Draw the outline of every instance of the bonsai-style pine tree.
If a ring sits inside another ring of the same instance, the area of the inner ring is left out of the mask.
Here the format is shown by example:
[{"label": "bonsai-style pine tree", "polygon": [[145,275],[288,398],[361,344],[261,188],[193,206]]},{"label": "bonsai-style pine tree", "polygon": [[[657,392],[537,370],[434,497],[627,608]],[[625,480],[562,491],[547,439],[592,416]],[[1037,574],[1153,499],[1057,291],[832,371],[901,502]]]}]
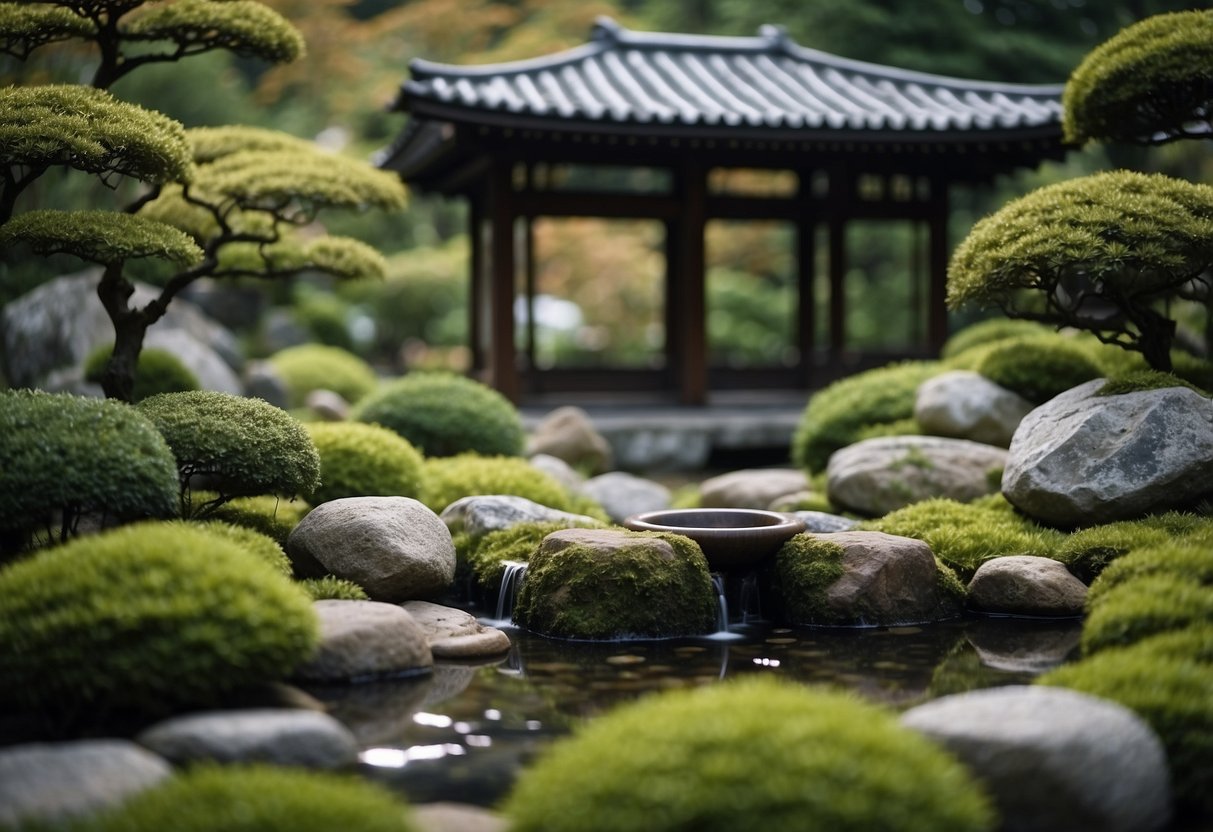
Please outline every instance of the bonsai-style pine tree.
[{"label": "bonsai-style pine tree", "polygon": [[[1012,202],[978,223],[954,253],[948,272],[948,302],[952,308],[969,302],[1001,308],[1008,316],[1088,330],[1105,342],[1140,352],[1153,370],[1170,371],[1176,323],[1169,315],[1169,301],[1192,300],[1208,305],[1213,297],[1213,187],[1162,176],[1119,171],[1088,176],[1043,188]],[[1155,144],[1195,135],[1213,138],[1213,10],[1159,15],[1129,27],[1091,53],[1072,74],[1063,96],[1067,139],[1078,144],[1092,139]]]},{"label": "bonsai-style pine tree", "polygon": [[[0,3],[0,51],[24,60],[41,47],[61,41],[83,40],[94,46],[98,61],[91,86],[61,85],[9,87],[0,91],[0,251],[25,246],[40,255],[67,253],[103,267],[97,292],[115,328],[114,349],[101,380],[107,396],[130,401],[137,359],[148,327],[161,318],[175,295],[200,276],[285,278],[308,270],[345,278],[382,275],[384,264],[380,254],[355,240],[325,236],[308,237],[301,232],[323,208],[395,208],[403,205],[404,191],[397,178],[362,163],[320,151],[313,144],[274,132],[243,127],[188,130],[163,115],[119,101],[104,90],[137,67],[221,49],[274,62],[292,61],[303,53],[303,42],[297,31],[277,13],[254,0],[177,0],[147,4],[144,0],[55,0],[49,2]],[[38,177],[59,166],[82,170],[113,186],[122,176],[137,179],[148,188],[120,211],[17,211],[19,197]],[[134,287],[128,266],[147,257],[171,264],[155,298],[142,305],[133,304]]]}]

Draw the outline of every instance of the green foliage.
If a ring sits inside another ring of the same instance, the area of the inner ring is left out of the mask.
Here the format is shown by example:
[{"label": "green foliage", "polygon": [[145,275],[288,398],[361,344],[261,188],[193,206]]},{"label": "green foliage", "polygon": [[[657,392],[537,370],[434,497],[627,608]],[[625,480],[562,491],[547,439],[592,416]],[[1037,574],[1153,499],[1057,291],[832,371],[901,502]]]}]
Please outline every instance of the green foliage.
[{"label": "green foliage", "polygon": [[372,368],[358,356],[337,347],[314,344],[305,344],[280,350],[267,360],[287,387],[292,407],[301,407],[308,393],[317,389],[333,390],[350,403],[356,403],[377,388],[378,381]]},{"label": "green foliage", "polygon": [[[705,557],[697,544],[678,534],[617,532],[635,543],[611,550],[609,559],[590,545],[574,544],[558,549],[537,549],[530,557],[527,575],[516,600],[514,619],[520,625],[548,637],[587,640],[649,639],[705,634],[712,631],[718,604]],[[662,554],[662,540],[673,554]]]},{"label": "green foliage", "polygon": [[949,361],[976,347],[989,345],[1004,340],[1048,335],[1053,331],[1040,323],[1018,319],[998,318],[991,318],[966,327],[951,335],[941,349],[941,360]]},{"label": "green foliage", "polygon": [[359,403],[352,416],[358,421],[378,423],[400,434],[428,457],[445,457],[467,452],[489,455],[519,455],[522,451],[526,436],[517,409],[497,391],[466,377],[441,373],[419,373],[408,375],[382,387]]},{"label": "green foliage", "polygon": [[1050,338],[1008,339],[995,344],[985,355],[977,366],[976,371],[986,378],[1036,404],[1040,404],[1063,392],[1101,375],[1100,369],[1080,348],[1070,345],[1064,339],[1055,336]]},{"label": "green foliage", "polygon": [[[313,507],[303,500],[288,501],[277,496],[259,496],[237,498],[217,506],[210,514],[211,518],[260,532],[284,547],[291,532]],[[194,494],[195,501],[202,503],[213,503],[218,495],[203,492]]]},{"label": "green foliage", "polygon": [[1210,398],[1212,394],[1172,374],[1147,369],[1136,372],[1110,379],[1100,388],[1096,395],[1101,396],[1111,396],[1144,391],[1182,387],[1192,390],[1206,398]]},{"label": "green foliage", "polygon": [[417,497],[421,491],[423,459],[413,446],[397,434],[378,425],[348,422],[310,423],[305,426],[320,457],[320,487],[308,496],[308,501],[314,505],[334,499],[361,496],[394,496]]},{"label": "green foliage", "polygon": [[811,473],[825,470],[830,454],[856,441],[860,433],[875,426],[912,418],[917,387],[924,381],[940,372],[940,366],[934,362],[906,362],[857,374],[836,382],[817,392],[811,397],[793,438],[792,453],[795,464]]},{"label": "green foliage", "polygon": [[309,578],[299,581],[299,585],[310,597],[313,601],[326,600],[351,600],[360,601],[371,600],[362,587],[352,581],[329,575],[320,578]]},{"label": "green foliage", "polygon": [[0,573],[0,673],[6,681],[1,697],[20,707],[68,721],[126,709],[157,715],[178,706],[215,706],[228,691],[285,676],[313,650],[318,629],[309,599],[271,566],[220,533],[176,523],[143,523],[80,538],[13,564]]},{"label": "green foliage", "polygon": [[0,530],[13,536],[10,547],[19,548],[27,534],[43,530],[50,539],[52,522],[59,524],[58,538],[68,536],[81,516],[94,516],[114,522],[151,517],[170,517],[176,514],[177,475],[172,453],[155,426],[130,406],[121,403],[67,395],[20,390],[0,392]]},{"label": "green foliage", "polygon": [[423,467],[421,502],[438,513],[460,498],[481,495],[511,495],[523,497],[550,508],[587,515],[603,521],[607,519],[601,507],[588,498],[572,495],[551,476],[537,469],[520,457],[488,456],[468,453],[450,457],[427,458]]},{"label": "green foliage", "polygon": [[1127,648],[1108,649],[1074,664],[1067,665],[1039,677],[1038,683],[1070,688],[1119,703],[1136,712],[1158,735],[1165,749],[1171,775],[1173,792],[1182,810],[1199,812],[1213,810],[1213,703],[1209,694],[1213,681],[1213,667],[1192,657],[1178,657],[1153,650],[1157,639],[1151,638]]},{"label": "green foliage", "polygon": [[302,36],[285,18],[263,3],[250,0],[176,0],[169,4],[157,4],[130,21],[124,29],[124,35],[132,41],[173,43],[183,54],[199,50],[199,44],[205,44],[205,49],[225,49],[243,57],[255,57],[274,63],[292,62],[303,55],[305,48]]},{"label": "green foliage", "polygon": [[848,624],[853,622],[836,620],[827,606],[827,590],[845,573],[842,565],[844,550],[840,544],[806,534],[797,534],[784,544],[776,555],[775,564],[776,582],[787,620],[797,624]]},{"label": "green foliage", "polygon": [[900,726],[891,713],[846,694],[786,683],[770,676],[758,676],[697,689],[658,694],[619,709],[580,728],[573,737],[553,745],[537,764],[521,777],[503,809],[515,832],[604,832],[686,830],[745,832],[778,829],[831,830],[835,832],[993,830],[995,817],[981,789],[960,764],[921,735]]},{"label": "green foliage", "polygon": [[1097,603],[1091,605],[1082,632],[1083,654],[1090,655],[1111,647],[1130,645],[1149,636],[1213,621],[1213,586],[1205,585],[1191,578],[1170,573],[1136,577],[1100,593]]},{"label": "green foliage", "polygon": [[18,214],[0,228],[0,245],[6,248],[24,244],[37,255],[69,254],[86,261],[103,265],[120,264],[130,260],[157,258],[188,266],[198,263],[202,258],[202,251],[187,235],[167,224],[140,216],[104,211],[70,211],[36,210]]},{"label": "green foliage", "polygon": [[180,478],[183,514],[205,516],[213,511],[215,500],[190,510],[190,479],[196,476],[205,477],[208,488],[219,492],[219,502],[238,496],[281,494],[289,497],[314,491],[319,485],[319,457],[305,429],[285,412],[263,401],[221,393],[199,391],[160,394],[142,401],[137,408],[151,419],[166,440],[176,459]]},{"label": "green foliage", "polygon": [[1208,587],[1213,587],[1213,551],[1209,546],[1209,538],[1196,536],[1188,540],[1181,539],[1134,549],[1110,564],[1090,586],[1086,603],[1088,613],[1100,608],[1106,594],[1125,585],[1131,585],[1140,579],[1156,577],[1169,577],[1192,582]]},{"label": "green foliage", "polygon": [[235,125],[196,127],[188,130],[186,134],[196,164],[210,163],[220,158],[242,151],[287,152],[316,152],[314,143],[277,130]]},{"label": "green foliage", "polygon": [[[146,348],[140,352],[135,373],[132,401],[137,402],[156,394],[170,392],[181,392],[200,389],[200,384],[195,374],[172,353],[166,350],[157,348]],[[84,376],[87,381],[100,382],[107,362],[112,352],[112,345],[103,345],[89,354],[84,361]]]},{"label": "green foliage", "polygon": [[1063,127],[1066,140],[1076,144],[1099,141],[1154,144],[1186,137],[1207,138],[1213,111],[1213,11],[1205,10],[1158,15],[1131,25],[1090,52],[1072,73],[1063,94]]},{"label": "green foliage", "polygon": [[353,776],[247,764],[226,766],[203,764],[180,773],[158,786],[138,794],[117,807],[90,817],[78,826],[78,832],[152,832],[169,829],[179,832],[328,832],[344,828],[361,832],[411,832],[418,828],[410,818],[408,807],[384,788]]},{"label": "green foliage", "polygon": [[1010,555],[1029,555],[1056,558],[1055,551],[1062,537],[1061,533],[1042,528],[1013,513],[990,507],[986,504],[965,504],[944,497],[922,501],[890,513],[881,518],[864,522],[857,528],[923,540],[936,556],[967,582],[983,563],[994,558]]},{"label": "green foliage", "polygon": [[200,528],[210,534],[218,536],[237,544],[271,567],[280,574],[286,577],[291,577],[293,573],[291,562],[282,545],[269,536],[254,529],[229,523],[219,520],[209,520],[201,523],[194,521],[179,521],[180,525],[186,528]]},{"label": "green foliage", "polygon": [[1122,556],[1135,550],[1167,542],[1171,537],[1171,532],[1147,520],[1122,521],[1081,529],[1065,537],[1056,549],[1055,557],[1062,562],[1081,580],[1089,584],[1112,563]]},{"label": "green foliage", "polygon": [[354,352],[355,345],[349,326],[352,310],[344,301],[330,293],[322,291],[310,291],[296,297],[291,308],[292,317],[308,334],[312,340],[321,344]]},{"label": "green foliage", "polygon": [[35,49],[47,44],[78,37],[87,37],[96,31],[92,21],[77,14],[69,8],[42,5],[34,6],[9,2],[0,4],[0,52],[24,59]]},{"label": "green foliage", "polygon": [[1157,175],[1114,170],[1046,186],[1016,200],[977,223],[953,254],[948,275],[948,304],[954,308],[967,303],[1000,307],[1009,315],[1087,330],[1124,348],[1141,352],[1153,369],[1169,370],[1174,323],[1154,308],[1158,302],[1191,292],[1191,283],[1213,264],[1213,188]]},{"label": "green foliage", "polygon": [[[566,524],[553,522],[522,522],[505,529],[491,532],[474,541],[470,541],[464,548],[464,555],[478,584],[487,591],[496,591],[500,585],[504,571],[504,561],[527,563],[545,537],[552,532],[570,527]],[[586,527],[598,527],[587,523]]]}]

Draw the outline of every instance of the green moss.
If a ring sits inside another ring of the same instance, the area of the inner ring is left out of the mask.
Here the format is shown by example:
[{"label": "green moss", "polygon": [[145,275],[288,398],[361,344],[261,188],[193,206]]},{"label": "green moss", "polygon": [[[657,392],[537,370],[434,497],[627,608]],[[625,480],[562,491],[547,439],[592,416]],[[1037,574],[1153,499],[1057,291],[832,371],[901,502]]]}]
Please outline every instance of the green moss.
[{"label": "green moss", "polygon": [[500,530],[491,532],[468,545],[466,557],[477,582],[483,589],[495,592],[499,587],[504,571],[504,561],[528,562],[544,538],[553,531],[570,527],[564,523],[544,522],[525,522]]},{"label": "green moss", "polygon": [[355,408],[353,418],[359,421],[377,423],[398,433],[429,457],[444,457],[470,452],[486,455],[516,456],[522,453],[525,436],[518,410],[496,391],[469,378],[443,373],[418,373],[406,376],[383,387],[368,397]]},{"label": "green moss", "polygon": [[1138,520],[1118,522],[1079,530],[1062,540],[1056,551],[1055,557],[1064,563],[1081,580],[1089,584],[1113,561],[1131,551],[1167,542],[1172,536],[1168,531],[1145,521]]},{"label": "green moss", "polygon": [[1190,626],[1147,637],[1137,642],[1132,648],[1147,654],[1192,661],[1213,665],[1213,622],[1199,622]]},{"label": "green moss", "polygon": [[1090,655],[1111,647],[1129,645],[1149,636],[1213,621],[1213,588],[1190,578],[1171,574],[1159,574],[1134,578],[1099,594],[1097,603],[1091,605],[1082,631],[1082,646],[1085,654]]},{"label": "green moss", "polygon": [[1213,811],[1213,724],[1213,666],[1203,662],[1154,652],[1149,639],[1133,647],[1110,649],[1048,673],[1038,679],[1038,683],[1070,688],[1116,702],[1136,712],[1159,736],[1167,755],[1174,794],[1182,812]]},{"label": "green moss", "polygon": [[[218,507],[209,517],[255,530],[271,538],[284,547],[291,532],[312,509],[311,505],[302,500],[289,501],[275,496],[238,497]],[[206,502],[212,499],[211,494],[196,495],[199,502]]]},{"label": "green moss", "polygon": [[825,492],[814,491],[810,490],[782,498],[770,509],[781,512],[813,511],[831,514],[837,514],[841,511],[830,502]]},{"label": "green moss", "polygon": [[1038,405],[1082,383],[1101,376],[1101,369],[1083,350],[1059,337],[1010,340],[1001,342],[988,352],[976,367],[976,371],[991,381]]},{"label": "green moss", "polygon": [[826,606],[827,591],[844,573],[843,565],[844,549],[840,544],[807,534],[797,534],[782,545],[775,558],[776,585],[781,598],[785,616],[789,621],[799,624],[821,624],[852,623],[836,621]]},{"label": "green moss", "polygon": [[1136,392],[1183,387],[1191,390],[1206,398],[1210,397],[1209,393],[1186,381],[1174,374],[1147,369],[1130,373],[1109,379],[1096,393],[1097,396],[1109,396],[1120,395]]},{"label": "green moss", "polygon": [[839,449],[854,443],[863,434],[869,437],[882,425],[892,425],[900,433],[904,428],[906,420],[912,419],[917,388],[924,381],[940,372],[942,367],[934,362],[906,362],[857,374],[833,383],[812,396],[798,425],[792,444],[792,453],[795,464],[811,473],[825,470],[830,454]]},{"label": "green moss", "polygon": [[572,738],[556,744],[520,780],[503,808],[514,832],[614,832],[682,830],[744,832],[790,829],[866,832],[897,829],[901,832],[945,832],[994,829],[994,816],[978,785],[959,763],[922,736],[898,725],[893,714],[845,694],[789,684],[765,675],[688,691],[666,692],[619,709],[586,725]]},{"label": "green moss", "polygon": [[314,505],[340,498],[363,496],[394,496],[417,497],[421,491],[423,461],[420,453],[406,440],[396,433],[378,425],[350,422],[309,423],[305,427],[320,457],[320,486],[306,498]]},{"label": "green moss", "polygon": [[1062,537],[1060,533],[1040,527],[1010,512],[989,507],[999,503],[966,504],[944,498],[937,498],[919,502],[888,514],[881,518],[864,522],[857,528],[923,540],[934,554],[967,582],[983,563],[994,558],[1010,555],[1031,555],[1055,558],[1054,551]]},{"label": "green moss", "polygon": [[[200,389],[200,383],[196,375],[170,351],[152,347],[145,347],[140,351],[135,371],[132,401],[137,402],[159,393],[180,392]],[[113,348],[112,343],[100,347],[89,354],[84,363],[84,378],[91,382],[100,383]]]},{"label": "green moss", "polygon": [[977,347],[987,346],[1001,341],[1032,337],[1046,336],[1053,333],[1052,329],[1042,324],[1026,320],[1003,318],[993,318],[973,324],[958,331],[950,336],[941,349],[941,359],[951,364],[952,360]]},{"label": "green moss", "polygon": [[112,710],[130,709],[155,715],[177,706],[215,706],[225,693],[252,684],[282,678],[311,653],[318,633],[309,598],[276,570],[221,533],[175,523],[148,522],[83,537],[14,564],[0,572],[0,676],[6,680],[1,698],[54,719],[92,719]]},{"label": "green moss", "polygon": [[159,832],[170,829],[180,832],[332,832],[336,830],[357,830],[361,832],[410,832],[417,829],[407,806],[384,788],[356,777],[258,765],[219,766],[205,763],[177,775],[161,785],[130,798],[118,807],[89,818],[73,829],[77,832]]},{"label": "green moss", "polygon": [[[530,557],[527,575],[517,599],[514,616],[517,623],[540,634],[559,638],[593,640],[660,638],[708,633],[714,628],[717,604],[706,561],[697,544],[681,535],[613,531],[609,533],[635,542],[611,551],[606,559],[593,545],[541,546]],[[662,554],[668,548],[653,540],[666,543],[673,556]]]},{"label": "green moss", "polygon": [[191,508],[190,479],[196,476],[205,476],[208,488],[218,492],[222,501],[239,496],[279,494],[291,497],[313,491],[319,486],[319,458],[307,433],[300,424],[283,411],[260,400],[213,392],[164,393],[145,399],[137,408],[154,423],[166,440],[176,459],[181,481],[183,515],[206,515],[214,509],[213,503]]},{"label": "green moss", "polygon": [[291,406],[302,407],[309,392],[318,389],[332,390],[352,404],[359,401],[377,388],[378,381],[372,368],[359,357],[341,348],[317,344],[305,344],[278,351],[267,360],[287,387]]},{"label": "green moss", "polygon": [[210,519],[204,522],[186,521],[178,521],[181,526],[188,528],[200,528],[208,533],[220,536],[239,545],[273,568],[279,573],[287,577],[292,575],[291,563],[281,544],[271,537],[254,529],[229,523],[220,520]]},{"label": "green moss", "polygon": [[1128,583],[1144,578],[1160,576],[1170,576],[1198,583],[1207,586],[1213,586],[1213,552],[1206,541],[1202,543],[1181,537],[1168,543],[1150,546],[1133,550],[1111,563],[1090,586],[1086,602],[1088,611],[1093,611],[1100,605],[1105,594]]},{"label": "green moss", "polygon": [[153,424],[135,409],[117,401],[19,390],[0,392],[0,552],[70,536],[81,517],[100,517],[115,522],[177,514],[177,473],[171,450]]},{"label": "green moss", "polygon": [[535,468],[522,458],[501,456],[489,457],[470,453],[456,456],[425,459],[423,470],[423,488],[420,500],[437,514],[457,500],[467,496],[486,495],[511,495],[523,497],[550,508],[588,515],[603,521],[608,519],[600,506],[590,499],[572,495],[551,476]]},{"label": "green moss", "polygon": [[320,578],[310,578],[299,581],[299,585],[314,601],[323,600],[370,600],[368,595],[362,587],[352,581],[335,577],[330,574]]}]

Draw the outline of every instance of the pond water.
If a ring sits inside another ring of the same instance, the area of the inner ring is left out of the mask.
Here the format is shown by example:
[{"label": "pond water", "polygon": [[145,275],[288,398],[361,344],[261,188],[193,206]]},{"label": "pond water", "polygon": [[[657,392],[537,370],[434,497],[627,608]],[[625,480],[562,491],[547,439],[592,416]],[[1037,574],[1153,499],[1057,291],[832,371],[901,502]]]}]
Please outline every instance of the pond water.
[{"label": "pond water", "polygon": [[627,701],[670,688],[710,684],[746,674],[768,673],[805,683],[837,685],[900,710],[935,697],[976,688],[1023,683],[1076,654],[1081,625],[1079,621],[1036,621],[1013,619],[968,619],[919,627],[855,629],[783,628],[761,621],[731,625],[732,633],[700,638],[600,643],[558,641],[508,627],[513,649],[503,659],[481,665],[439,663],[432,676],[344,687],[308,688],[360,739],[364,773],[416,803],[448,800],[490,806],[507,793],[517,775],[542,749],[580,723]]}]

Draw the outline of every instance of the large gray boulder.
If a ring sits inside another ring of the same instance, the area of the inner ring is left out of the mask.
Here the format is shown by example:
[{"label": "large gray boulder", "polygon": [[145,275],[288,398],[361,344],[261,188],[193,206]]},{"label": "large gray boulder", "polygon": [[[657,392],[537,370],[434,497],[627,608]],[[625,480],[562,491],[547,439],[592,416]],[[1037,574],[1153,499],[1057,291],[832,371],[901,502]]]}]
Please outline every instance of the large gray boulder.
[{"label": "large gray boulder", "polygon": [[591,478],[582,485],[580,493],[598,502],[614,522],[619,523],[631,515],[652,511],[669,509],[671,500],[670,490],[662,484],[621,471],[614,471]]},{"label": "large gray boulder", "polygon": [[941,374],[924,382],[917,390],[913,415],[924,432],[933,435],[964,439],[1005,448],[1009,445],[1018,423],[1035,407],[1030,401],[973,371],[956,370]]},{"label": "large gray boulder", "polygon": [[318,577],[326,573],[350,580],[364,588],[372,600],[393,602],[428,598],[440,594],[453,584],[456,556],[449,528],[436,514],[417,500],[404,497],[355,497],[329,501],[313,509],[291,533],[287,541],[287,551],[299,574]]},{"label": "large gray boulder", "polygon": [[1002,832],[1073,832],[1078,829],[1105,832],[1150,832],[1166,827],[1172,812],[1167,762],[1160,740],[1138,716],[1118,704],[1062,688],[1013,686],[978,691],[940,698],[905,712],[901,723],[921,732],[945,746],[985,783],[1003,820]]},{"label": "large gray boulder", "polygon": [[0,827],[9,828],[37,822],[52,824],[91,814],[116,805],[138,793],[156,785],[171,775],[171,767],[165,760],[130,741],[114,739],[99,739],[48,744],[34,743],[0,748]]},{"label": "large gray boulder", "polygon": [[1002,481],[1002,491],[1009,502],[1034,519],[1059,527],[1103,524],[1188,505],[1213,492],[1213,402],[1182,386],[1107,396],[1097,395],[1105,380],[1097,379],[1067,391],[1032,411],[1022,422],[1011,444]]},{"label": "large gray boulder", "polygon": [[570,405],[556,409],[543,418],[532,431],[527,443],[527,456],[544,454],[559,458],[574,467],[592,474],[610,470],[613,464],[613,452],[610,444],[596,429],[588,414],[582,409]]},{"label": "large gray boulder", "polygon": [[827,465],[827,491],[832,504],[869,516],[881,516],[904,506],[930,498],[941,497],[967,502],[997,491],[997,474],[1006,463],[1007,453],[1005,449],[966,440],[923,436],[894,436],[869,439],[845,447],[832,454]]},{"label": "large gray boulder", "polygon": [[310,659],[295,670],[295,677],[304,682],[358,682],[428,673],[434,662],[426,633],[410,614],[399,606],[371,601],[322,600],[313,604],[319,622],[320,636],[319,644]]},{"label": "large gray boulder", "polygon": [[980,566],[969,583],[968,606],[976,611],[997,614],[1039,617],[1070,617],[1082,615],[1088,588],[1061,563],[1050,558],[1031,556],[1006,556],[987,561]]},{"label": "large gray boulder", "polygon": [[802,471],[790,469],[772,468],[768,469],[746,469],[729,472],[705,480],[700,485],[700,506],[706,507],[758,509],[765,510],[778,498],[791,494],[808,490],[809,484],[806,474]]},{"label": "large gray boulder", "polygon": [[235,762],[256,762],[321,769],[335,769],[353,765],[357,762],[358,746],[352,733],[330,715],[316,711],[287,709],[258,709],[200,712],[174,717],[152,725],[137,736],[136,741],[178,766],[200,761]]},{"label": "large gray boulder", "polygon": [[443,510],[440,517],[452,533],[464,532],[475,539],[491,532],[503,530],[524,522],[558,523],[569,527],[602,525],[591,517],[550,508],[525,498],[513,495],[474,495],[462,498],[452,503]]}]

